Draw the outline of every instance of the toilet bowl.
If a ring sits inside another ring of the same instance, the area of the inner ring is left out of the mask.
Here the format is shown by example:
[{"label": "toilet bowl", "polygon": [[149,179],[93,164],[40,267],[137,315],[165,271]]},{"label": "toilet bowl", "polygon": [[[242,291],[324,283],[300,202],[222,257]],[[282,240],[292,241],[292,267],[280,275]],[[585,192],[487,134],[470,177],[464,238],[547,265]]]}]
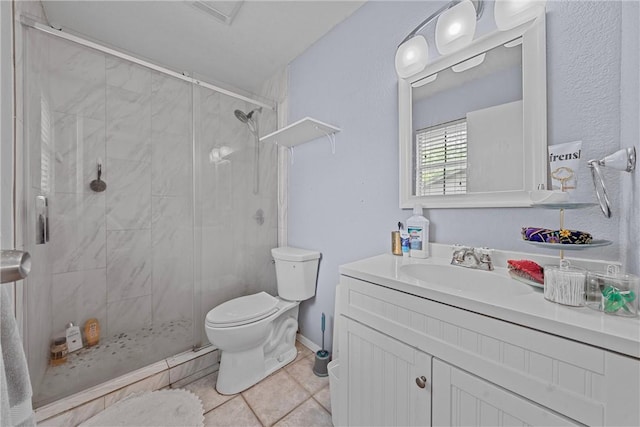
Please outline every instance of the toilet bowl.
[{"label": "toilet bowl", "polygon": [[222,352],[216,388],[220,394],[235,394],[250,387],[271,373],[295,359],[297,352],[295,345],[295,338],[298,326],[298,310],[300,302],[314,296],[320,252],[285,247],[271,249],[276,265],[276,276],[279,296],[275,297],[263,292],[236,298],[221,304],[209,311],[205,321],[205,328],[208,340]]}]

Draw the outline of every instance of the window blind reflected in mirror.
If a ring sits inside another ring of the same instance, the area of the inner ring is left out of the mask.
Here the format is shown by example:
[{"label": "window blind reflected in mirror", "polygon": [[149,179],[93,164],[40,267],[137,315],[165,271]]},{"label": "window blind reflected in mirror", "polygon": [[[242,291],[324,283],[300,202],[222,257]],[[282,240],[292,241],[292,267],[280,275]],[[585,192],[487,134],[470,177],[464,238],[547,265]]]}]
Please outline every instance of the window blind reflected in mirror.
[{"label": "window blind reflected in mirror", "polygon": [[415,140],[415,157],[416,161],[415,194],[419,196],[463,194],[467,193],[467,125],[466,118],[422,129],[416,131]]}]

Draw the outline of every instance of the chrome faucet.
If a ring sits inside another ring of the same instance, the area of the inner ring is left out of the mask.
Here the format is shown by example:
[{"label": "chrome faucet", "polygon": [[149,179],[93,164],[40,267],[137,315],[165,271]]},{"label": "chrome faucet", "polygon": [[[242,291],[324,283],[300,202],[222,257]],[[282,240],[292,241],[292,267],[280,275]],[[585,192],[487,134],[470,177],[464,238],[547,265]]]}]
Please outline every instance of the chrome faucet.
[{"label": "chrome faucet", "polygon": [[491,250],[487,248],[479,248],[467,247],[459,245],[453,245],[453,251],[451,265],[455,265],[475,269],[490,271],[494,269],[491,257]]}]

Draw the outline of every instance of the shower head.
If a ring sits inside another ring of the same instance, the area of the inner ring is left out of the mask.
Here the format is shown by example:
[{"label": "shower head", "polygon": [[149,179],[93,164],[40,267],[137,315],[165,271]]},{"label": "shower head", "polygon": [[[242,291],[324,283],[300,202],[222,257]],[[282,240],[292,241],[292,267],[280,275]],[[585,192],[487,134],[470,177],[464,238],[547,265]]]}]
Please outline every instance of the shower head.
[{"label": "shower head", "polygon": [[243,111],[239,110],[235,110],[235,112],[234,113],[237,119],[244,123],[246,123],[249,121],[250,117],[250,116],[244,113]]},{"label": "shower head", "polygon": [[262,110],[262,106],[252,110],[248,113],[244,113],[243,111],[237,109],[233,112],[237,119],[248,126],[250,131],[257,137],[258,135],[257,127],[257,123],[253,116],[256,112],[260,113]]},{"label": "shower head", "polygon": [[260,107],[253,110],[248,113],[244,113],[243,111],[239,110],[238,109],[234,111],[234,113],[237,119],[244,123],[249,123],[250,120],[252,120],[253,114],[256,112],[261,112],[262,108]]},{"label": "shower head", "polygon": [[249,131],[253,134],[254,138],[254,183],[253,194],[259,194],[259,184],[260,180],[259,169],[259,163],[260,151],[258,123],[253,117],[255,112],[261,113],[263,107],[259,107],[252,110],[248,113],[244,113],[242,110],[235,109],[234,114],[238,120],[247,125]]}]

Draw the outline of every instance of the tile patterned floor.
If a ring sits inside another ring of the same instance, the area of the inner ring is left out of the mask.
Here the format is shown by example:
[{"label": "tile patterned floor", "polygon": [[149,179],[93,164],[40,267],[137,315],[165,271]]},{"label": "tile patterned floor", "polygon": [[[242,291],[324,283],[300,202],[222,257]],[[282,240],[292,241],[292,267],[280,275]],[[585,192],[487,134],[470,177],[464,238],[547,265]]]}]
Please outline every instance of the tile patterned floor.
[{"label": "tile patterned floor", "polygon": [[311,426],[315,427],[332,426],[328,377],[321,378],[314,375],[312,371],[314,356],[312,351],[296,342],[298,353],[296,360],[271,375],[249,389],[235,395],[227,396],[221,395],[215,390],[216,372],[183,387],[199,396],[203,403],[205,414],[205,426],[251,426],[260,427]]}]

